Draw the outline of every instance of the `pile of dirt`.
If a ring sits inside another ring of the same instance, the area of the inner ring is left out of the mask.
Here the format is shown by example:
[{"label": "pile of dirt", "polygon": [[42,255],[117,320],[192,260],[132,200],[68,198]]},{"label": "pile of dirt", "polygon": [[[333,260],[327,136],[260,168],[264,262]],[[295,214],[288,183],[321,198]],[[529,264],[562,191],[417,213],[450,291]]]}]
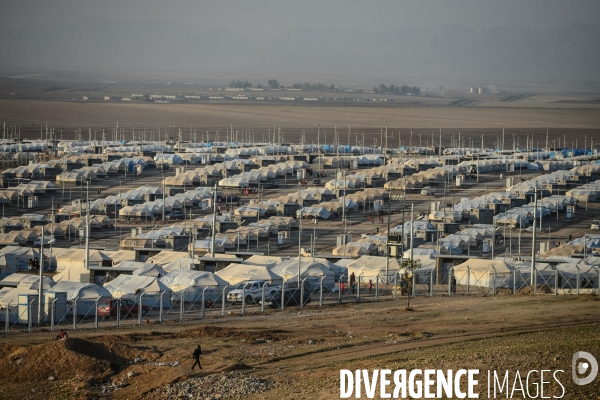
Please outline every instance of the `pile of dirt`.
[{"label": "pile of dirt", "polygon": [[147,361],[152,361],[159,357],[158,353],[139,349],[119,343],[100,343],[74,338],[69,338],[64,340],[52,341],[44,344],[27,346],[6,346],[0,352],[0,358],[9,365],[10,374],[0,374],[0,384],[46,380],[50,378],[57,379],[64,379],[73,378],[83,380],[95,379],[101,380],[117,371],[120,365],[129,364],[137,358]]},{"label": "pile of dirt", "polygon": [[[541,285],[537,285],[536,292],[536,294],[552,294],[554,291],[554,289],[548,285],[544,284],[539,284]],[[517,293],[519,295],[533,295],[534,293],[534,285],[530,285],[518,290]]]}]

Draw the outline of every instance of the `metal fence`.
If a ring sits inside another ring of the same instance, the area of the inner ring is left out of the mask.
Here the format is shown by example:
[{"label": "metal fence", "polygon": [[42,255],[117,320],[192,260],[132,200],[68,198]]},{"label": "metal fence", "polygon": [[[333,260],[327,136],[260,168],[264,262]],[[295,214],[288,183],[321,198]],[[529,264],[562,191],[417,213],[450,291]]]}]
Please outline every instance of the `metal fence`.
[{"label": "metal fence", "polygon": [[67,328],[75,330],[82,328],[89,329],[155,322],[190,322],[220,316],[276,312],[290,308],[313,308],[345,303],[398,300],[410,293],[411,297],[424,296],[544,294],[599,294],[600,269],[585,273],[578,270],[572,273],[555,270],[535,270],[532,286],[530,273],[517,270],[506,273],[498,273],[493,270],[476,273],[468,270],[456,271],[452,268],[445,275],[438,277],[433,270],[415,271],[410,278],[398,273],[368,277],[360,275],[351,283],[345,275],[338,279],[333,287],[326,287],[324,283],[325,277],[310,280],[304,279],[299,284],[294,281],[284,281],[281,289],[264,285],[260,294],[249,295],[243,288],[240,300],[228,298],[229,286],[221,288],[191,288],[178,292],[141,293],[117,299],[75,299],[68,302],[65,296],[48,299],[40,306],[37,295],[20,295],[18,302],[9,304],[0,310],[0,321],[4,326],[5,333],[25,330]]}]

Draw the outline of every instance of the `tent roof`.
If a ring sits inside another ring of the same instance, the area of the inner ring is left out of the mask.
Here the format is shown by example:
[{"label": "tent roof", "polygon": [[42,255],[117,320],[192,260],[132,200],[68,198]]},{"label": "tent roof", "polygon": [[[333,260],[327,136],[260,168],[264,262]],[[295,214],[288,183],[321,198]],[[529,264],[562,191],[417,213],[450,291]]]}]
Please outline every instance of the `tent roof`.
[{"label": "tent roof", "polygon": [[148,259],[147,258],[147,262],[157,264],[163,266],[177,260],[182,259],[190,259],[189,253],[185,252],[180,252],[164,250],[159,253]]},{"label": "tent roof", "polygon": [[111,293],[113,297],[119,297],[127,295],[135,294],[141,291],[148,293],[155,293],[167,291],[168,287],[159,281],[156,277],[135,275],[127,275],[121,274],[111,281],[105,284],[104,287]]},{"label": "tent roof", "polygon": [[[354,272],[357,276],[362,273],[365,275],[376,275],[381,271],[385,272],[386,268],[386,257],[372,256],[368,255],[364,255],[350,263],[346,266],[348,269],[348,273]],[[396,258],[389,257],[389,270],[398,270],[400,266]]]},{"label": "tent roof", "polygon": [[264,265],[268,266],[277,264],[282,263],[283,259],[282,257],[270,256],[257,255],[253,255],[243,262],[243,264],[252,265]]},{"label": "tent roof", "polygon": [[84,299],[97,299],[98,297],[107,298],[112,298],[111,294],[108,290],[101,286],[96,284],[67,281],[61,281],[47,291],[57,293],[66,291],[68,300],[74,300],[75,298]]},{"label": "tent roof", "polygon": [[[30,287],[34,289],[38,289],[39,285],[39,276],[30,274],[20,273],[14,273],[9,275],[0,281],[0,286],[11,287]],[[44,288],[48,288],[54,285],[54,281],[51,277],[44,276]]]},{"label": "tent roof", "polygon": [[468,267],[470,270],[477,271],[492,271],[494,270],[499,273],[506,273],[510,272],[514,269],[503,260],[493,260],[472,258],[461,264],[455,266],[455,271],[466,271]]},{"label": "tent roof", "polygon": [[224,286],[228,284],[226,281],[210,272],[202,271],[195,271],[191,270],[185,271],[179,270],[175,270],[160,278],[160,281],[172,289],[188,287]]},{"label": "tent roof", "polygon": [[216,275],[231,284],[235,284],[239,282],[253,280],[261,280],[281,282],[282,281],[282,277],[264,265],[259,265],[253,264],[249,265],[245,264],[229,264],[227,267],[217,272]]}]

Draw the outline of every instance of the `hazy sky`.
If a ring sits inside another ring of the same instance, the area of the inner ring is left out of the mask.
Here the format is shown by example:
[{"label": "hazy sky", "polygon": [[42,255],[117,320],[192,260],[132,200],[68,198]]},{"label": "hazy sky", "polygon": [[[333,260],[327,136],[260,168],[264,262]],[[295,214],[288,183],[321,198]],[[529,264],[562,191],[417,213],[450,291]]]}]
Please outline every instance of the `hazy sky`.
[{"label": "hazy sky", "polygon": [[456,23],[474,29],[513,24],[527,26],[538,29],[550,28],[572,22],[597,23],[600,15],[600,0],[594,0],[360,0],[221,0],[215,1],[183,0],[1,0],[0,5],[0,23],[5,26],[26,26],[30,24],[53,24],[94,16],[118,20],[139,19],[159,19],[174,22],[180,21],[208,28],[225,28],[233,32],[256,38],[265,38],[301,26],[313,28],[356,28],[375,31],[390,30],[404,26],[430,26],[447,23]]}]

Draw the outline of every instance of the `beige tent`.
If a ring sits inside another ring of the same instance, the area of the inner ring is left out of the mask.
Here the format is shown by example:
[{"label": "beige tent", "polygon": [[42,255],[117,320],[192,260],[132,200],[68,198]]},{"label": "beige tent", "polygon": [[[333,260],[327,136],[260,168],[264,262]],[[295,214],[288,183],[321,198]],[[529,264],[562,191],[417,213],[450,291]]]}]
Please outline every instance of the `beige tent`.
[{"label": "beige tent", "polygon": [[25,245],[27,240],[26,239],[22,234],[21,231],[11,231],[13,232],[5,233],[0,233],[0,245]]},{"label": "beige tent", "polygon": [[271,266],[279,264],[283,262],[283,257],[271,256],[258,255],[254,255],[249,258],[243,262],[243,264],[252,265],[262,265]]},{"label": "beige tent", "polygon": [[465,286],[491,288],[504,286],[507,282],[514,268],[506,263],[504,260],[495,260],[471,258],[465,262],[454,267],[453,272],[458,284]]},{"label": "beige tent", "polygon": [[[58,271],[68,268],[76,267],[85,268],[85,256],[86,252],[85,249],[71,249],[60,254],[56,258]],[[88,266],[112,266],[112,259],[104,253],[99,250],[89,250],[89,259]]]},{"label": "beige tent", "polygon": [[[364,255],[346,266],[348,270],[348,275],[354,273],[357,278],[362,275],[361,282],[364,283],[372,280],[374,283],[378,275],[380,282],[385,282],[386,261],[386,257]],[[394,275],[400,268],[400,266],[396,258],[389,257],[388,277],[387,281],[393,281]]]},{"label": "beige tent", "polygon": [[337,256],[348,256],[353,258],[357,258],[364,255],[369,255],[377,253],[377,246],[371,243],[365,243],[351,242],[343,246],[339,246],[335,247],[332,251],[332,255]]},{"label": "beige tent", "polygon": [[124,261],[136,261],[136,252],[131,250],[122,250],[112,251],[106,250],[102,252],[111,259],[114,266]]},{"label": "beige tent", "polygon": [[187,258],[188,259],[190,258],[189,253],[185,252],[180,252],[164,250],[154,256],[147,259],[146,262],[150,263],[154,263],[163,266],[179,259]]}]

